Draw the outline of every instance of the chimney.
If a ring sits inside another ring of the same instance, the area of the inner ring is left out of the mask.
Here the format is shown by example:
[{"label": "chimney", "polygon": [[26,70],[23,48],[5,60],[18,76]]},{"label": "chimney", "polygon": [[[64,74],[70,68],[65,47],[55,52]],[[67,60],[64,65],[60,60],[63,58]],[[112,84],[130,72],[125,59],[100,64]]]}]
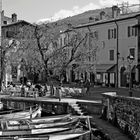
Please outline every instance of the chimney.
[{"label": "chimney", "polygon": [[115,18],[119,17],[120,13],[120,8],[119,10],[118,6],[113,6],[112,9],[112,17]]},{"label": "chimney", "polygon": [[106,12],[102,11],[100,13],[100,20],[106,19],[105,18],[105,13]]},{"label": "chimney", "polygon": [[17,16],[14,12],[12,15],[12,22],[17,22]]}]

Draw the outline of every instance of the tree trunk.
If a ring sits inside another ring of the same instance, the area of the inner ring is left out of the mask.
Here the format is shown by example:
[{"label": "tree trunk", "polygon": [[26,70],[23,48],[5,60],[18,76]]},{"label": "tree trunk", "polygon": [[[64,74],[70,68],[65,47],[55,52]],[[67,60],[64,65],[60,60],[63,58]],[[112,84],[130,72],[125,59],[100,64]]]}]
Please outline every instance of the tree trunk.
[{"label": "tree trunk", "polygon": [[0,91],[2,91],[2,84],[3,80],[4,68],[3,58],[1,54],[1,66],[0,79]]}]

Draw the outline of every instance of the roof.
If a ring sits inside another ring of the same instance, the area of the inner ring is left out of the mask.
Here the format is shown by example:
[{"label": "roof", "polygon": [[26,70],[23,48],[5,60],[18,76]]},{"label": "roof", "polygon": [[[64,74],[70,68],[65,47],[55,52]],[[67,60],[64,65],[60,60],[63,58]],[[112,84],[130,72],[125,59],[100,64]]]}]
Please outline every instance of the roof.
[{"label": "roof", "polygon": [[19,20],[19,21],[11,23],[12,24],[2,25],[2,27],[7,27],[15,25],[22,23],[29,25],[34,26],[34,25],[28,22],[23,20]]},{"label": "roof", "polygon": [[135,12],[133,13],[125,14],[121,15],[116,18],[106,19],[101,20],[92,22],[89,23],[76,26],[75,28],[81,28],[89,26],[97,25],[102,24],[113,22],[122,21],[120,20],[125,20],[133,18],[137,18],[137,16],[140,16],[140,12]]}]

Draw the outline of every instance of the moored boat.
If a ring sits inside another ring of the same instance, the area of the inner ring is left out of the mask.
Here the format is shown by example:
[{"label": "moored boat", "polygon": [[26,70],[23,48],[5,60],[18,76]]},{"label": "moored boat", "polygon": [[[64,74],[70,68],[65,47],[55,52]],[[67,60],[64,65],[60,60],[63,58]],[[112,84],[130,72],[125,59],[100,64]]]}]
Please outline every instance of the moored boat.
[{"label": "moored boat", "polygon": [[22,122],[26,121],[30,123],[31,124],[37,124],[50,123],[63,121],[68,119],[72,117],[71,114],[64,114],[66,115],[61,115],[51,116],[41,117],[29,118],[31,119],[27,118],[16,118],[10,119],[12,118],[6,119],[5,120],[10,122],[8,123],[15,124],[19,124],[20,120]]},{"label": "moored boat", "polygon": [[[28,138],[37,137],[35,136],[41,137],[45,135],[47,138],[49,134],[49,139],[56,140],[61,140],[61,137],[67,139],[68,138],[78,137],[79,136],[83,134],[82,132],[86,132],[85,131],[70,133],[67,132],[74,129],[77,128],[84,128],[80,126],[81,122],[83,119],[85,120],[90,117],[88,116],[73,116],[69,114],[67,115],[61,115],[53,117],[46,117],[32,118],[28,119],[26,118],[20,119],[22,118],[8,119],[2,119],[0,122],[1,122],[0,135],[0,139],[4,137],[6,138],[11,137],[19,137],[17,138],[24,137],[30,137]],[[65,132],[67,133],[61,133],[61,136],[60,136],[59,132]],[[86,123],[88,121],[85,121],[85,125]],[[50,134],[54,133],[53,134],[53,135]],[[57,138],[59,139],[54,139]],[[69,133],[69,137],[68,135]]]},{"label": "moored boat", "polygon": [[11,136],[9,137],[18,136],[29,136],[33,135],[48,134],[53,133],[60,132],[71,129],[68,127],[60,127],[58,128],[45,128],[31,129],[24,129],[12,130],[8,130],[4,129],[6,130],[1,130],[0,133],[0,138],[6,136],[4,137],[8,137]]},{"label": "moored boat", "polygon": [[66,140],[78,138],[85,135],[90,134],[90,131],[88,130],[86,131],[82,130],[84,131],[74,132],[74,131],[70,133],[66,133],[68,132],[66,130],[65,133],[61,133],[53,134],[52,136],[52,134],[39,137],[16,137],[16,140]]},{"label": "moored boat", "polygon": [[79,120],[78,118],[74,118],[70,119],[72,118],[67,119],[69,118],[62,120],[58,122],[48,122],[44,120],[46,123],[42,122],[43,123],[37,123],[29,122],[29,120],[25,120],[13,121],[7,120],[1,121],[1,126],[3,122],[3,125],[5,125],[7,130],[11,130],[24,129],[30,129],[43,128],[58,127],[62,127],[62,126],[64,127],[69,125],[69,126],[77,123]]},{"label": "moored boat", "polygon": [[34,110],[29,109],[31,110],[24,111],[14,112],[16,113],[4,114],[0,115],[0,120],[6,119],[4,120],[11,119],[22,119],[27,118],[25,119],[30,118],[35,118],[36,116],[40,116],[41,114],[41,109],[42,111],[41,107],[37,107],[39,108],[35,108]]}]

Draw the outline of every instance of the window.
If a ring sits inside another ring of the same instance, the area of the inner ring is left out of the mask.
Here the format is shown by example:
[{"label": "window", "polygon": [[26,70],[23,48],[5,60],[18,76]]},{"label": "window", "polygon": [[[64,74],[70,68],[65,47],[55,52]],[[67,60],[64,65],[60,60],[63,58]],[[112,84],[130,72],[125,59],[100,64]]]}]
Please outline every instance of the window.
[{"label": "window", "polygon": [[130,48],[129,52],[130,50],[130,55],[134,57],[135,59],[135,49],[134,48]]},{"label": "window", "polygon": [[135,36],[137,36],[137,28],[136,28],[132,26],[128,26],[128,37]]},{"label": "window", "polygon": [[115,27],[114,29],[114,39],[116,39],[117,33],[117,31]]},{"label": "window", "polygon": [[11,69],[12,77],[13,78],[17,78],[17,66],[13,66],[12,64],[12,71]]},{"label": "window", "polygon": [[128,37],[130,37],[130,26],[128,26]]},{"label": "window", "polygon": [[117,32],[116,28],[112,29],[108,29],[108,39],[116,39],[117,33]]},{"label": "window", "polygon": [[94,32],[90,32],[89,35],[91,38],[94,38],[98,40],[99,35],[98,37],[98,31],[92,31]]},{"label": "window", "polygon": [[12,31],[7,31],[6,33],[6,37],[9,38],[13,38],[15,35],[16,34]]},{"label": "window", "polygon": [[62,48],[62,38],[60,38],[60,45]]},{"label": "window", "polygon": [[113,61],[114,59],[114,50],[110,50],[110,54],[109,57],[110,55],[110,60]]},{"label": "window", "polygon": [[66,37],[64,37],[64,45],[68,44],[67,43]]},{"label": "window", "polygon": [[97,40],[98,40],[98,31],[94,31],[94,35]]},{"label": "window", "polygon": [[3,21],[3,24],[7,24],[7,21]]},{"label": "window", "polygon": [[110,29],[108,29],[108,39],[110,39]]}]

